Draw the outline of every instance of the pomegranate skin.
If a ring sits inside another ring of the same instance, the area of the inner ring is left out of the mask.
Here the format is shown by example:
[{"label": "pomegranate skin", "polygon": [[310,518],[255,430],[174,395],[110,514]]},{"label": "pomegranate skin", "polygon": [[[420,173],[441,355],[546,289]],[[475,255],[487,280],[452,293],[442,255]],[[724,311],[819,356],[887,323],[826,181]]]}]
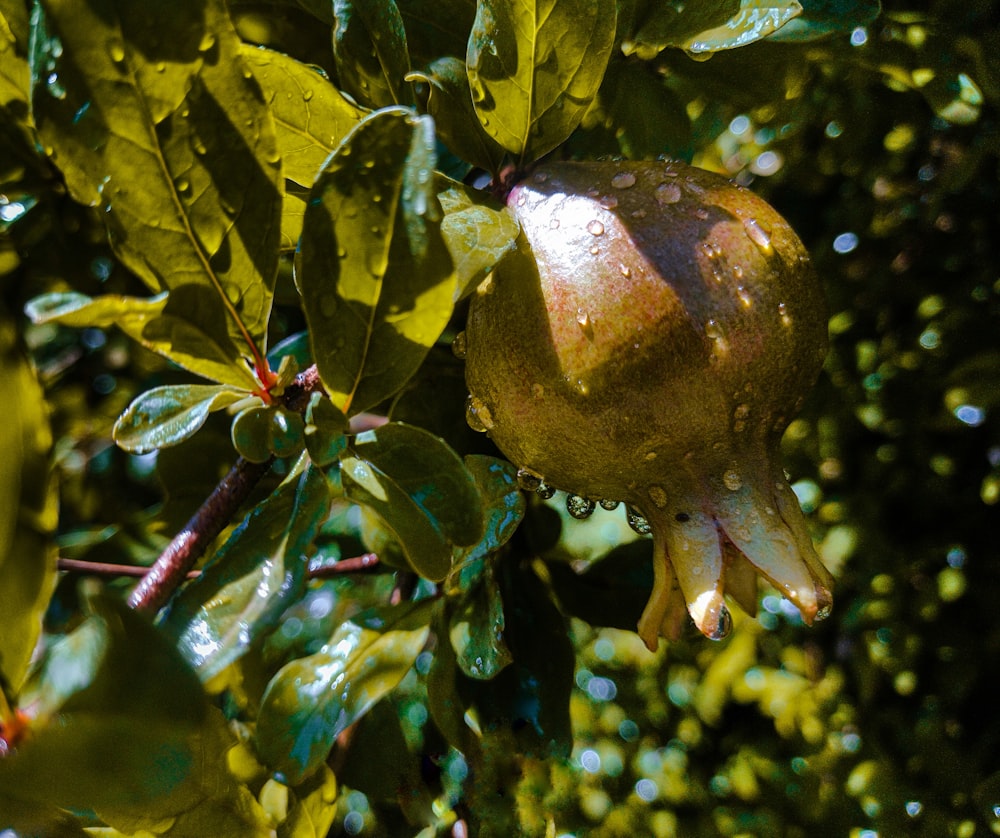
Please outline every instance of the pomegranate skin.
[{"label": "pomegranate skin", "polygon": [[659,636],[677,636],[686,604],[698,627],[709,637],[724,637],[732,621],[723,599],[728,591],[746,610],[755,610],[757,572],[779,588],[810,622],[830,609],[831,578],[816,556],[804,520],[779,464],[778,447],[781,435],[817,377],[828,347],[823,292],[802,243],[781,216],[762,199],[717,175],[678,163],[648,162],[564,163],[544,164],[510,192],[507,205],[522,225],[519,246],[472,295],[465,339],[471,415],[512,462],[551,485],[588,499],[624,501],[645,517],[653,533],[655,586],[638,630],[651,649]]}]

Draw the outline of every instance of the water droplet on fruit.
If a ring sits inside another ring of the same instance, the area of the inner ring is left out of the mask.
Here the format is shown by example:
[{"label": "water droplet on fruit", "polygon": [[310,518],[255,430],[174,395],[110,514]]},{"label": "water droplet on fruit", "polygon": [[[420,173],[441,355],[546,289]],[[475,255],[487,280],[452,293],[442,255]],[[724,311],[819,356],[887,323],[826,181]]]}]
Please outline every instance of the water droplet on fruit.
[{"label": "water droplet on fruit", "polygon": [[602,196],[599,202],[604,209],[613,210],[618,204],[618,198],[612,195]]},{"label": "water droplet on fruit", "polygon": [[748,236],[755,245],[765,254],[770,254],[772,251],[771,234],[755,219],[751,218],[744,221],[744,228]]},{"label": "water droplet on fruit", "polygon": [[723,482],[726,488],[731,491],[737,491],[742,488],[743,485],[742,478],[739,472],[735,467],[732,466],[723,473]]},{"label": "water droplet on fruit", "polygon": [[751,296],[744,286],[737,286],[737,295],[744,307],[748,308],[752,305],[753,301]]},{"label": "water droplet on fruit", "polygon": [[593,236],[601,236],[605,231],[604,224],[599,220],[596,219],[591,221],[587,224],[587,229]]},{"label": "water droplet on fruit", "polygon": [[558,229],[560,225],[560,222],[558,218],[552,218],[549,223],[550,229]]},{"label": "water droplet on fruit", "polygon": [[595,509],[596,505],[594,501],[580,496],[571,494],[566,497],[566,507],[568,512],[573,518],[582,520],[591,516]]},{"label": "water droplet on fruit", "polygon": [[456,335],[451,344],[451,349],[454,356],[460,359],[465,359],[467,352],[467,340],[465,331],[461,331]]},{"label": "water droplet on fruit", "polygon": [[535,490],[535,493],[543,499],[549,499],[553,497],[556,491],[554,487],[551,486],[543,481],[538,486]]},{"label": "water droplet on fruit", "polygon": [[662,486],[656,485],[654,484],[649,487],[647,491],[651,500],[659,508],[665,507],[668,501],[667,493]]},{"label": "water droplet on fruit", "polygon": [[483,433],[488,432],[493,425],[492,417],[488,408],[482,401],[471,395],[466,400],[466,419],[467,423],[472,430]]},{"label": "water droplet on fruit", "polygon": [[648,535],[652,529],[647,519],[630,506],[626,506],[626,520],[631,529],[640,535]]},{"label": "water droplet on fruit", "polygon": [[706,324],[705,329],[705,334],[713,341],[714,347],[714,353],[723,354],[728,351],[728,346],[724,332],[720,324],[715,319],[710,319]]},{"label": "water droplet on fruit", "polygon": [[543,484],[543,479],[541,475],[534,471],[526,468],[518,468],[516,477],[519,487],[524,490],[529,491],[536,491]]},{"label": "water droplet on fruit", "polygon": [[620,272],[623,277],[628,278],[631,276],[631,268],[623,263],[620,263],[619,268]]},{"label": "water droplet on fruit", "polygon": [[614,188],[625,189],[632,187],[636,181],[636,176],[630,172],[619,172],[612,178],[611,183]]},{"label": "water droplet on fruit", "polygon": [[732,618],[728,609],[724,605],[719,607],[718,620],[716,627],[705,635],[712,640],[721,640],[728,636],[732,629]]},{"label": "water droplet on fruit", "polygon": [[578,310],[576,320],[582,331],[589,341],[594,339],[594,329],[593,322],[589,313],[582,310]]},{"label": "water droplet on fruit", "polygon": [[616,500],[606,499],[600,499],[599,504],[602,508],[607,511],[612,511],[616,509],[620,505],[620,501]]},{"label": "water droplet on fruit", "polygon": [[590,254],[594,255],[598,255],[600,251],[599,247],[596,244],[591,246],[589,250]]},{"label": "water droplet on fruit", "polygon": [[680,201],[682,195],[680,186],[675,183],[663,183],[658,186],[655,191],[655,198],[660,205],[667,205],[674,204]]}]

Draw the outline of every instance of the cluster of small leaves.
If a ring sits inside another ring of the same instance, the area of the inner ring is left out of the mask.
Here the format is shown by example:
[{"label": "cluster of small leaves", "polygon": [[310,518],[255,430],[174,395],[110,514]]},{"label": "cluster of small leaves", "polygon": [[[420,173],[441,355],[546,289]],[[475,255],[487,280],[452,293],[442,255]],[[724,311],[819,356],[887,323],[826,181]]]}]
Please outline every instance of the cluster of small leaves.
[{"label": "cluster of small leaves", "polygon": [[[475,834],[787,834],[824,827],[940,836],[996,824],[995,724],[976,710],[990,694],[974,655],[995,648],[987,518],[1000,499],[995,413],[993,188],[978,184],[998,153],[980,112],[996,108],[1000,80],[975,27],[995,5],[983,0],[951,29],[862,0],[596,0],[334,0],[141,3],[0,0],[0,383],[10,402],[0,473],[0,824],[22,835],[326,835],[336,821],[349,834]],[[721,646],[681,642],[651,658],[630,633],[651,584],[648,545],[608,512],[580,525],[519,488],[513,468],[464,425],[462,366],[446,346],[461,325],[464,299],[515,245],[517,223],[475,183],[480,171],[497,186],[546,154],[686,157],[749,182],[785,160],[775,198],[832,277],[834,355],[822,397],[786,440],[800,498],[820,526],[822,556],[838,575],[838,616],[802,648],[801,626],[774,595]],[[235,456],[274,468],[153,625],[121,604],[120,582],[99,591],[56,573],[56,550],[102,560],[150,563]],[[336,574],[370,552],[378,555],[376,573]],[[48,392],[44,394],[22,341],[26,333]],[[99,398],[79,395],[90,366]],[[26,302],[31,328],[12,313]]]}]

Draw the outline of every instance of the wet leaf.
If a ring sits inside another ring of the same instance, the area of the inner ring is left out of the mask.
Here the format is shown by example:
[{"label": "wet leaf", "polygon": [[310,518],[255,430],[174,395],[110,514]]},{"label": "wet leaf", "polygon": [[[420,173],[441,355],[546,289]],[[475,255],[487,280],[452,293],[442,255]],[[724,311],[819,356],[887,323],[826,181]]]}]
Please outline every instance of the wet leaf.
[{"label": "wet leaf", "polygon": [[[130,834],[206,808],[228,816],[207,821],[230,826],[229,834],[266,835],[252,797],[227,772],[224,753],[235,743],[218,711],[211,711],[198,679],[159,630],[113,598],[89,596],[91,614],[76,630],[53,646],[28,683],[21,699],[33,716],[31,735],[12,755],[0,760],[0,782],[5,794],[31,804],[97,811],[107,823]],[[199,832],[178,830],[178,835]]]},{"label": "wet leaf", "polygon": [[421,428],[391,422],[376,430],[360,434],[341,461],[344,490],[347,497],[375,512],[392,532],[414,570],[425,578],[436,580],[443,579],[451,567],[453,545],[473,545],[482,535],[481,496],[471,474],[456,453],[443,441]]},{"label": "wet leaf", "polygon": [[506,461],[483,455],[469,455],[464,460],[483,497],[486,522],[484,535],[475,546],[455,551],[454,567],[446,586],[446,592],[449,596],[449,635],[458,666],[470,678],[490,680],[513,659],[504,639],[505,619],[503,603],[496,575],[496,551],[507,542],[523,518],[526,504],[516,478],[516,469]]},{"label": "wet leaf", "polygon": [[515,249],[519,226],[513,215],[497,204],[485,194],[438,174],[441,190],[438,195],[444,214],[441,224],[441,232],[451,254],[454,265],[457,300],[471,293],[504,256]]},{"label": "wet leaf", "polygon": [[195,285],[188,285],[170,294],[164,293],[148,298],[108,295],[92,298],[76,292],[50,293],[35,298],[28,303],[25,310],[35,323],[55,322],[76,328],[116,326],[143,346],[167,357],[179,365],[208,379],[248,389],[255,389],[259,384],[244,362],[233,358],[234,345],[224,336],[220,338],[220,324],[201,320],[199,312],[211,316],[211,305],[206,309],[199,308],[198,300],[208,303],[212,293]]},{"label": "wet leaf", "polygon": [[[240,41],[220,0],[134,5],[102,0],[83,4],[54,0],[44,4],[47,35],[32,56],[36,84],[31,105],[41,138],[55,156],[72,196],[84,204],[103,207],[114,253],[154,292],[170,291],[170,312],[180,320],[194,320],[211,340],[206,357],[216,361],[216,349],[242,375],[247,358],[256,367],[262,356],[277,269],[282,180],[273,122],[259,87],[242,59]],[[197,344],[185,344],[184,351],[197,359]],[[158,333],[168,333],[175,324],[159,324]],[[173,342],[160,339],[156,348],[163,351]]]},{"label": "wet leaf", "polygon": [[320,652],[294,661],[283,667],[270,682],[263,696],[256,735],[258,750],[265,763],[293,786],[314,772],[325,760],[337,736],[395,687],[408,672],[425,644],[429,631],[427,621],[434,602],[424,601],[362,613],[341,625]]},{"label": "wet leaf", "polygon": [[333,35],[333,52],[339,79],[344,88],[360,103],[374,109],[399,104],[412,104],[412,94],[404,80],[410,68],[405,29],[402,17],[394,0],[333,0],[335,23]]},{"label": "wet leaf", "polygon": [[397,5],[403,18],[411,60],[413,66],[426,65],[443,56],[457,57],[464,60],[466,43],[476,14],[476,0],[397,0]]},{"label": "wet leaf", "polygon": [[785,42],[802,42],[816,40],[836,33],[849,32],[857,27],[871,24],[878,16],[881,10],[880,0],[799,0],[802,7],[802,13],[768,36],[769,40]]},{"label": "wet leaf", "polygon": [[417,88],[418,93],[424,101],[427,112],[434,118],[438,134],[451,151],[464,160],[495,175],[499,172],[504,157],[505,151],[485,129],[477,118],[472,98],[465,61],[457,57],[447,56],[436,60],[424,70],[414,71],[408,74],[407,80],[422,86]]},{"label": "wet leaf", "polygon": [[7,402],[3,423],[0,427],[0,598],[4,607],[0,622],[0,686],[17,690],[21,685],[42,626],[42,619],[56,581],[55,556],[52,536],[57,524],[58,496],[50,465],[52,438],[44,394],[32,367],[20,346],[13,320],[0,304],[0,391]]},{"label": "wet leaf", "polygon": [[283,53],[243,44],[242,54],[258,82],[271,109],[276,128],[278,149],[281,156],[284,177],[307,189],[311,186],[327,157],[364,115],[364,111],[346,98],[317,70]]},{"label": "wet leaf", "polygon": [[414,373],[450,319],[453,303],[453,266],[441,232],[441,214],[435,192],[433,124],[429,117],[419,117],[400,107],[380,111],[359,124],[331,156],[315,184],[306,211],[296,267],[296,280],[302,295],[318,371],[333,403],[349,415],[368,409],[397,392]]},{"label": "wet leaf", "polygon": [[498,143],[526,166],[563,142],[578,125],[597,92],[610,57],[615,34],[616,8],[615,0],[577,0],[537,3],[526,0],[480,0],[473,29],[470,35],[466,59],[474,104],[483,127]]},{"label": "wet leaf", "polygon": [[309,467],[297,480],[287,481],[269,497],[254,508],[205,568],[203,574],[184,589],[170,609],[165,622],[166,629],[176,640],[181,653],[204,681],[208,681],[241,656],[274,624],[288,605],[303,594],[310,546],[329,509],[329,492],[325,477],[317,469]]},{"label": "wet leaf", "polygon": [[653,7],[653,11],[642,23],[637,32],[625,41],[622,48],[626,55],[635,54],[644,59],[650,59],[667,47],[683,48],[693,54],[708,53],[740,47],[771,35],[800,13],[803,7],[795,0],[708,0],[697,4],[663,4]]},{"label": "wet leaf", "polygon": [[247,391],[234,389],[226,385],[165,385],[145,392],[133,400],[114,425],[113,436],[119,446],[130,453],[143,454],[180,442],[190,437],[202,427],[210,412],[222,409],[248,396]]},{"label": "wet leaf", "polygon": [[337,800],[338,786],[336,778],[328,766],[322,765],[319,770],[308,778],[304,782],[289,789],[288,815],[278,827],[277,838],[326,838],[337,813]]},{"label": "wet leaf", "polygon": [[0,109],[13,117],[27,121],[30,84],[30,69],[24,54],[27,39],[21,40],[27,29],[27,16],[25,4],[11,3],[0,8]]}]

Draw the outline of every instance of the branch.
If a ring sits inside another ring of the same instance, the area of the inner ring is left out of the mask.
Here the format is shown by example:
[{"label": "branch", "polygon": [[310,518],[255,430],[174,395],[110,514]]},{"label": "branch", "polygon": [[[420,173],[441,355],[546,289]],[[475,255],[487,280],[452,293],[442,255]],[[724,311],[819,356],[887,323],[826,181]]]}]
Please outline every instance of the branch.
[{"label": "branch", "polygon": [[[255,486],[270,468],[273,458],[264,463],[252,463],[241,457],[184,527],[175,537],[144,576],[129,597],[128,605],[136,610],[153,613],[162,608],[187,577],[194,565],[214,539],[218,536],[245,501]],[[315,364],[298,375],[281,396],[281,401],[290,409],[304,411],[312,392],[324,392]]]},{"label": "branch", "polygon": [[252,463],[241,457],[230,471],[161,554],[129,596],[128,605],[134,609],[152,614],[159,610],[186,579],[188,573],[210,544],[222,531],[259,481],[270,468],[273,458],[263,463]]},{"label": "branch", "polygon": [[[141,578],[147,575],[149,568],[145,566],[129,565],[63,558],[58,558],[57,563],[57,570],[85,575],[109,577],[128,577]],[[366,553],[358,556],[348,558],[309,569],[306,577],[310,579],[326,579],[344,575],[376,572],[382,568],[379,556],[374,553]],[[185,575],[185,579],[192,580],[202,575],[202,570],[189,570]]]}]

